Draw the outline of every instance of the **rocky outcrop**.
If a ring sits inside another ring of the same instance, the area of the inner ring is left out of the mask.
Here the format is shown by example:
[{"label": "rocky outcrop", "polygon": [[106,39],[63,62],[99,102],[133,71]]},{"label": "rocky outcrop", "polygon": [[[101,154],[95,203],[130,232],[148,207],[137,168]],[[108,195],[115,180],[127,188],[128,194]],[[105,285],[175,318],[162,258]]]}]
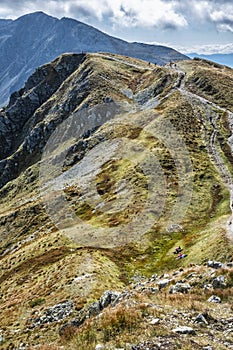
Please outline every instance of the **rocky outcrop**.
[{"label": "rocky outcrop", "polygon": [[62,336],[65,332],[67,328],[72,327],[78,327],[82,325],[85,321],[87,319],[91,317],[99,315],[101,311],[110,305],[113,306],[115,305],[123,299],[126,295],[119,292],[115,292],[107,290],[100,298],[99,300],[95,302],[81,310],[79,312],[75,318],[68,323],[64,324],[60,329],[59,334]]},{"label": "rocky outcrop", "polygon": [[37,109],[41,107],[55,92],[67,78],[69,76],[73,73],[84,60],[84,55],[63,55],[50,64],[48,64],[37,69],[33,75],[27,81],[24,88],[12,94],[7,108],[2,111],[0,115],[0,137],[5,147],[2,147],[0,151],[0,159],[6,158],[17,149],[25,136],[31,131],[30,128],[41,120],[38,114],[34,115]]},{"label": "rocky outcrop", "polygon": [[[74,319],[60,327],[60,336],[63,337],[67,329],[71,327],[74,329],[81,327],[86,320],[92,318],[98,318],[101,312],[101,317],[104,317],[104,309],[109,306],[109,312],[114,311],[115,307],[120,304],[126,311],[129,306],[134,305],[136,308],[138,298],[142,298],[143,295],[152,296],[155,294],[163,295],[167,293],[172,294],[185,294],[191,291],[191,285],[196,287],[195,281],[199,281],[203,278],[199,270],[204,268],[201,266],[196,266],[196,273],[188,273],[182,270],[173,272],[174,274],[158,276],[154,275],[148,279],[143,279],[135,284],[132,284],[128,290],[122,293],[118,292],[113,292],[108,290],[96,301],[80,310]],[[162,306],[148,302],[144,307],[153,308],[161,313],[162,317],[153,318],[145,316],[145,318],[149,324],[155,327],[160,327],[164,325],[171,335],[165,336],[161,343],[158,338],[156,342],[150,341],[133,346],[130,350],[137,349],[144,349],[145,345],[149,349],[154,349],[161,344],[172,346],[174,340],[171,334],[194,336],[200,334],[199,324],[212,330],[210,332],[218,331],[225,326],[230,332],[233,319],[216,319],[207,311],[197,314],[193,309],[186,312],[169,307],[169,319],[165,315],[165,310],[167,306]],[[203,283],[206,284],[209,278],[212,274],[212,268],[208,267],[204,274],[204,279]],[[206,302],[217,303],[221,303],[221,298],[217,296],[213,295]],[[215,277],[222,281],[222,275]],[[231,268],[229,267],[227,272],[231,273]],[[164,285],[164,277],[168,278]],[[164,286],[159,289],[160,285]],[[202,288],[201,284],[198,288]],[[105,349],[104,344],[102,349]],[[176,325],[180,322],[182,324]]]},{"label": "rocky outcrop", "polygon": [[29,320],[30,323],[29,328],[32,329],[41,325],[50,323],[54,322],[58,322],[69,316],[73,313],[73,307],[74,305],[72,301],[64,301],[61,303],[53,306],[46,310],[45,314],[40,316],[35,319]]},{"label": "rocky outcrop", "polygon": [[[83,100],[90,93],[88,85],[85,89],[85,75],[87,82],[90,69],[84,64],[83,69],[80,73],[78,80],[70,92],[68,100],[66,99],[58,105],[58,99],[60,95],[68,94],[67,87],[62,84],[70,77],[87,58],[84,54],[65,54],[52,62],[37,69],[33,75],[27,81],[24,88],[12,95],[8,106],[0,112],[0,137],[3,146],[0,151],[0,168],[1,172],[0,179],[0,187],[4,186],[7,182],[18,176],[24,169],[38,161],[48,138],[55,129],[57,125],[70,115],[74,109],[78,107]],[[52,96],[57,92],[57,98],[53,100]],[[70,109],[65,108],[68,104]]]}]

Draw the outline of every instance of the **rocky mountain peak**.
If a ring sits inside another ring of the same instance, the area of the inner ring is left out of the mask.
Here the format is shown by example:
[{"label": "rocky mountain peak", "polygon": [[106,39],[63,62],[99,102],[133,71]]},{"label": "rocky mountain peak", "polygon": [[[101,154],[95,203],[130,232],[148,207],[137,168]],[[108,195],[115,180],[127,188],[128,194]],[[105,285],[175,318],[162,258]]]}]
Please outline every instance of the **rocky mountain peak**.
[{"label": "rocky mountain peak", "polygon": [[107,52],[126,55],[136,57],[161,64],[164,64],[171,60],[183,59],[187,57],[170,48],[136,43],[128,43],[124,41],[110,36],[88,25],[70,18],[64,18],[58,19],[50,16],[42,12],[35,12],[23,16],[13,21],[2,21],[0,27],[0,32],[2,40],[0,38],[0,105],[6,104],[12,92],[16,91],[22,88],[28,78],[38,66],[51,61],[61,54],[69,52],[77,53],[86,52]]}]

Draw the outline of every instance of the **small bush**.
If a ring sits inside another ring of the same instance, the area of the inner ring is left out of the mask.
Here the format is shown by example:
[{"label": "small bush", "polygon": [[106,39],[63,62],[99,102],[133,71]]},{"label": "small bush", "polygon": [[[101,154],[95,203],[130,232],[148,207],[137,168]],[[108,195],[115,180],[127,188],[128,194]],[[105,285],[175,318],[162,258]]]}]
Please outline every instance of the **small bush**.
[{"label": "small bush", "polygon": [[29,304],[31,308],[32,308],[39,305],[43,304],[45,301],[45,299],[43,298],[38,298],[40,299],[36,299],[30,302]]}]

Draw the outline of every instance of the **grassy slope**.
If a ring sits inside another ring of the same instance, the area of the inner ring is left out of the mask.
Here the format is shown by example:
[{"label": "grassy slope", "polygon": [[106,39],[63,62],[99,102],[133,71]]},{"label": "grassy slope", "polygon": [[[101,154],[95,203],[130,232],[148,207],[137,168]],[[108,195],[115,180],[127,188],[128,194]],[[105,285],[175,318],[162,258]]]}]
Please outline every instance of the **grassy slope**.
[{"label": "grassy slope", "polygon": [[[101,134],[104,140],[113,140],[118,137],[127,137],[153,152],[159,160],[169,185],[163,216],[156,221],[142,241],[111,249],[81,248],[59,232],[50,221],[40,201],[36,177],[39,168],[35,165],[2,189],[1,210],[1,233],[3,250],[20,241],[23,243],[13,252],[1,257],[2,272],[1,277],[1,327],[7,335],[6,349],[11,342],[18,344],[25,339],[31,344],[43,343],[57,338],[57,327],[48,326],[45,340],[42,328],[25,334],[26,322],[36,311],[41,312],[49,306],[66,299],[73,299],[77,308],[99,295],[106,289],[121,289],[134,274],[146,275],[192,263],[200,263],[209,257],[223,260],[232,258],[232,247],[225,237],[225,226],[229,213],[229,194],[212,160],[208,154],[208,138],[211,132],[204,108],[194,104],[177,90],[165,97],[177,78],[177,73],[165,68],[155,67],[154,71],[147,70],[147,64],[126,58],[129,64],[138,64],[140,69],[109,59],[90,55],[84,65],[64,82],[62,86],[41,109],[43,115],[60,101],[60,106],[84,72],[88,72],[88,92],[84,97],[80,105],[101,102],[106,96],[118,101],[126,101],[132,105],[136,102],[121,91],[130,90],[134,94],[152,86],[161,94],[162,102],[152,112],[152,119],[170,120],[186,142],[192,163],[194,173],[193,194],[191,203],[182,222],[183,231],[170,233],[166,232],[166,223],[177,194],[177,176],[171,154],[159,140],[148,133],[136,128],[129,129],[125,124],[106,124],[93,135],[87,138],[87,149],[91,149],[98,144]],[[132,214],[138,215],[146,199],[147,191],[146,180],[140,169],[127,160],[112,161],[107,162],[101,169],[96,179],[97,188],[101,196],[101,200],[111,204],[117,196],[114,192],[122,178],[128,180],[136,190],[135,202],[125,210],[111,215],[96,211],[84,204],[77,188],[67,188],[66,195],[71,204],[80,217],[95,226],[115,227],[128,222]],[[197,71],[201,76],[207,74],[210,80],[213,69],[200,62],[187,62],[180,64],[188,70],[187,85],[192,81]],[[195,92],[212,99],[222,106],[232,108],[228,99],[227,79],[228,75],[223,72],[223,82],[219,88],[221,93],[226,90],[226,99],[219,95],[218,100],[195,88]],[[181,262],[175,260],[172,251],[177,244],[181,244],[188,253],[188,259]],[[93,274],[93,280],[85,286],[72,283],[74,278],[87,272]],[[134,125],[145,118],[143,113],[137,112],[128,116]],[[37,233],[31,241],[25,242],[26,238],[33,233]],[[10,330],[20,329],[17,339]],[[215,85],[217,77],[214,71],[211,83]],[[36,308],[30,307],[38,300],[43,300]]]}]

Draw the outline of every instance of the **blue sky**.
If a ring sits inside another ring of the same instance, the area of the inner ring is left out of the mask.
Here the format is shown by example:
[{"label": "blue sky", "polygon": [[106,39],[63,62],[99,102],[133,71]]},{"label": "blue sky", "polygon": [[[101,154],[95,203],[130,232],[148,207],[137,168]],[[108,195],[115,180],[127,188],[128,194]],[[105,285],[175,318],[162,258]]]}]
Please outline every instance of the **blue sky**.
[{"label": "blue sky", "polygon": [[139,0],[19,0],[0,0],[0,18],[9,18],[14,19],[27,13],[38,11],[42,11],[48,14],[59,18],[64,17],[71,17],[94,26],[103,31],[111,35],[130,41],[137,41],[149,43],[159,43],[176,48],[183,52],[212,53],[220,52],[225,53],[233,52],[233,0]]}]

